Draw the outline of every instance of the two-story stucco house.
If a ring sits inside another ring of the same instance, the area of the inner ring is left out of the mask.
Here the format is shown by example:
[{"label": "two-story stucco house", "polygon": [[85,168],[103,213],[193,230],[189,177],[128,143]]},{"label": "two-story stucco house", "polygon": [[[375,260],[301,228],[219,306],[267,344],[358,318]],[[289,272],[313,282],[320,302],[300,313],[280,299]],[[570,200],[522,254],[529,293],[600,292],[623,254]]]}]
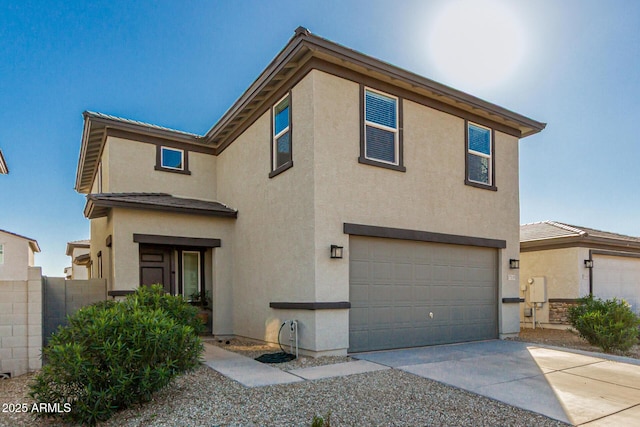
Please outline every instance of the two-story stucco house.
[{"label": "two-story stucco house", "polygon": [[85,214],[91,221],[91,247],[92,277],[106,277],[111,296],[144,284],[161,282],[168,292],[187,296],[208,290],[212,297],[212,330],[215,335],[236,335],[274,342],[283,319],[298,319],[301,350],[317,355],[456,342],[502,337],[519,332],[519,290],[517,270],[509,270],[509,260],[519,255],[518,139],[540,132],[546,125],[319,37],[300,27],[291,40],[238,100],[204,136],[86,111],[75,189],[87,195]]}]

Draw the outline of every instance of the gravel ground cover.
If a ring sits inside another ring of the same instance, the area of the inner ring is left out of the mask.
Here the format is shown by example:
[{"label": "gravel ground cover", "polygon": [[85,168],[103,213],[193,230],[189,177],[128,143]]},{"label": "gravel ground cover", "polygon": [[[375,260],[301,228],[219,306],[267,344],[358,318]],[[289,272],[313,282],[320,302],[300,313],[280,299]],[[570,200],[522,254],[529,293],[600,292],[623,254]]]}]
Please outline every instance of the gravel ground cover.
[{"label": "gravel ground cover", "polygon": [[[330,412],[332,426],[557,426],[566,424],[446,385],[397,370],[388,370],[322,380],[256,388],[247,388],[202,365],[196,370],[176,379],[170,386],[156,394],[151,402],[130,408],[117,414],[100,426],[310,426],[314,415],[325,416]],[[10,380],[0,380],[0,407],[4,403],[33,403],[27,396],[28,384],[34,374],[29,374]],[[280,350],[251,340],[233,339],[228,342],[206,339],[211,343],[250,357]],[[53,422],[37,420],[31,414],[17,413],[0,413],[0,426],[36,426],[59,425]],[[285,364],[272,365],[285,370],[348,361],[348,357],[304,358]]]}]

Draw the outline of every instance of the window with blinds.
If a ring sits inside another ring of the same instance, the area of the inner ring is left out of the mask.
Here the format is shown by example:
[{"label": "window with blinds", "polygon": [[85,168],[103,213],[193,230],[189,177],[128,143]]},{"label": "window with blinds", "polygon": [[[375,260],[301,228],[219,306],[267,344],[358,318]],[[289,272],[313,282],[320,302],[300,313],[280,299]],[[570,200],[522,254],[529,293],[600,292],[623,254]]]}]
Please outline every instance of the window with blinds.
[{"label": "window with blinds", "polygon": [[364,100],[364,108],[365,126],[364,133],[365,141],[364,145],[366,158],[372,160],[397,165],[399,164],[398,110],[398,98],[370,89],[365,89]]},{"label": "window with blinds", "polygon": [[467,179],[471,182],[492,186],[492,134],[491,129],[469,122],[467,132]]}]

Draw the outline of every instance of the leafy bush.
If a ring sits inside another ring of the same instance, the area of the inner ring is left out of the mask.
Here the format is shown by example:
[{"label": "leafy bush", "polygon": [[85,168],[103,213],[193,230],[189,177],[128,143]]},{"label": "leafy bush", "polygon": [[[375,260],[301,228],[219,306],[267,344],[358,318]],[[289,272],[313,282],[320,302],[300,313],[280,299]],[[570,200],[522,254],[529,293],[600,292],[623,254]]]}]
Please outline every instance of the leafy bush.
[{"label": "leafy bush", "polygon": [[31,385],[30,394],[37,402],[71,404],[71,411],[67,413],[39,413],[40,416],[58,416],[67,421],[92,425],[99,421],[106,420],[116,411],[135,403],[150,401],[152,393],[165,386],[177,375],[197,366],[203,346],[194,329],[200,324],[194,319],[197,310],[179,297],[167,296],[159,285],[151,288],[142,287],[123,302],[102,302],[83,308],[69,318],[69,324],[56,332],[43,352],[48,361]]},{"label": "leafy bush", "polygon": [[638,328],[640,324],[640,320],[625,301],[616,299],[603,301],[602,299],[590,296],[579,299],[579,304],[569,309],[569,320],[573,327],[579,332],[580,336],[587,340],[590,344],[600,346],[606,353],[614,350],[627,351],[638,342]]}]

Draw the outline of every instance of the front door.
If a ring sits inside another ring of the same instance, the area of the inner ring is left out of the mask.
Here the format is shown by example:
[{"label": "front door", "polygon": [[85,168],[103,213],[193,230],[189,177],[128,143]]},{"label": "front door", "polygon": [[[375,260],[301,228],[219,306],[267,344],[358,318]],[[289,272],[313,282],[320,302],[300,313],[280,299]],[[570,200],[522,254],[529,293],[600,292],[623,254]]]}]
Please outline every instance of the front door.
[{"label": "front door", "polygon": [[140,244],[140,285],[145,285],[162,284],[166,293],[174,294],[174,284],[172,270],[173,251],[168,247],[152,245],[146,245]]}]

